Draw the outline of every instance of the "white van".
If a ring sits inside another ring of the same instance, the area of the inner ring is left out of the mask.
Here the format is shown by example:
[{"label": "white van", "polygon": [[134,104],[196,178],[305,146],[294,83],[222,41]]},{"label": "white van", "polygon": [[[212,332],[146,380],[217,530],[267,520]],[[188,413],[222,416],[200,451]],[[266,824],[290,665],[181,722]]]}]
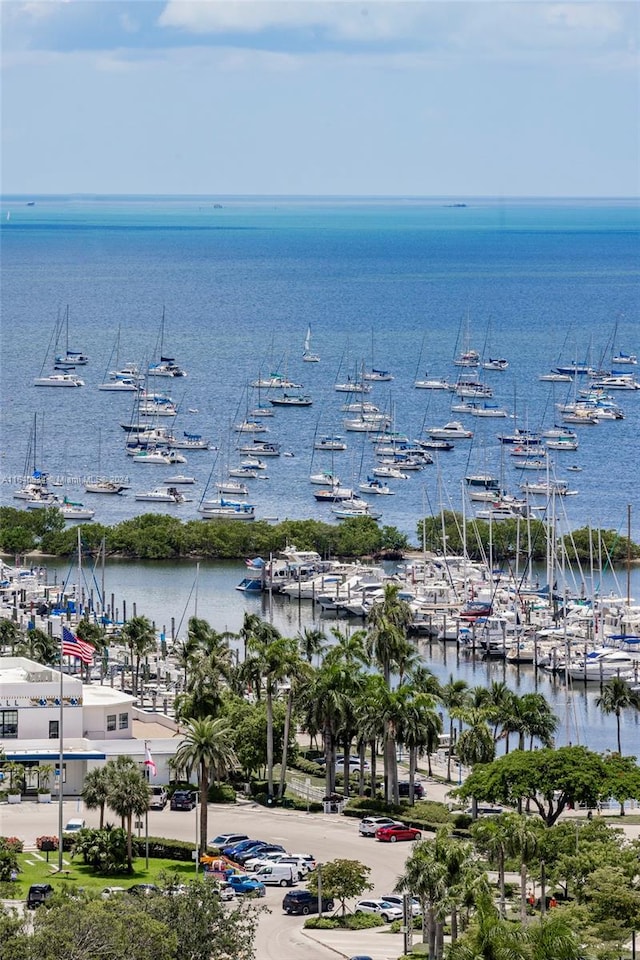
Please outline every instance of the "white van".
[{"label": "white van", "polygon": [[257,869],[253,875],[254,879],[266,885],[292,886],[297,883],[298,872],[296,868],[290,864],[272,863],[274,864],[266,864]]}]

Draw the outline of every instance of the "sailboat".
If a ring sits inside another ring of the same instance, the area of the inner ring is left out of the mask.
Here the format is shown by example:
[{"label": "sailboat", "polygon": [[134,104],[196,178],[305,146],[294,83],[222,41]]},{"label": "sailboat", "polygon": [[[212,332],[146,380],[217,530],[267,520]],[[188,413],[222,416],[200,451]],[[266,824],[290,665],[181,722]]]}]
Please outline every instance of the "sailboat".
[{"label": "sailboat", "polygon": [[319,362],[321,357],[311,351],[311,327],[309,325],[305,336],[303,354],[302,358],[304,362]]},{"label": "sailboat", "polygon": [[128,484],[118,482],[104,477],[100,475],[101,455],[101,431],[98,429],[98,455],[97,464],[98,470],[96,476],[88,479],[85,485],[85,492],[96,494],[104,494],[117,495],[128,489]]},{"label": "sailboat", "polygon": [[[78,351],[73,351],[69,349],[69,308],[67,304],[64,324],[65,332],[65,342],[66,348],[64,354],[55,355],[55,364],[57,368],[72,368],[79,365],[87,365],[89,357]],[[63,329],[61,323],[58,333]]]},{"label": "sailboat", "polygon": [[165,307],[163,307],[162,317],[159,338],[159,361],[149,364],[148,371],[149,376],[176,377],[185,377],[187,374],[176,362],[174,357],[165,356],[163,352],[164,348]]},{"label": "sailboat", "polygon": [[[123,392],[136,392],[141,389],[139,382],[140,379],[137,368],[133,365],[127,365],[127,373],[119,370],[120,326],[119,326],[115,342],[104,375],[103,382],[97,387],[100,391]],[[115,370],[110,370],[114,356],[115,356]]]},{"label": "sailboat", "polygon": [[374,334],[372,328],[371,336],[372,342],[371,346],[372,360],[372,366],[370,371],[363,371],[362,379],[365,381],[376,382],[391,382],[394,378],[393,376],[389,371],[375,367],[374,352]]}]

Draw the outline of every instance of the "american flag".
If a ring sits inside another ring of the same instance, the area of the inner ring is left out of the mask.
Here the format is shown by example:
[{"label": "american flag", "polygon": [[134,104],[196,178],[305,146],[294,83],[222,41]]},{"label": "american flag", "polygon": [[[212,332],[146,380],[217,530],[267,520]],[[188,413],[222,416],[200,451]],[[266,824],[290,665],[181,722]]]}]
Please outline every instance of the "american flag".
[{"label": "american flag", "polygon": [[78,658],[85,664],[89,664],[93,662],[93,656],[95,652],[95,648],[90,644],[82,640],[70,631],[67,627],[63,626],[62,631],[62,655]]}]

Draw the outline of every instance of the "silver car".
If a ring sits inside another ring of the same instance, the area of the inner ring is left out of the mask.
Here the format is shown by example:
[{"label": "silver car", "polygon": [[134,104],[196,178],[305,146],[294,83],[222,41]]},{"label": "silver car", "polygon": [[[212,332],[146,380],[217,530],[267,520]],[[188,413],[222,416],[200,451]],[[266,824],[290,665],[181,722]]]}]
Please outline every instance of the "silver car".
[{"label": "silver car", "polygon": [[374,837],[378,828],[385,826],[391,826],[400,823],[396,820],[388,817],[380,816],[382,817],[366,817],[361,820],[359,824],[359,835],[366,837]]}]

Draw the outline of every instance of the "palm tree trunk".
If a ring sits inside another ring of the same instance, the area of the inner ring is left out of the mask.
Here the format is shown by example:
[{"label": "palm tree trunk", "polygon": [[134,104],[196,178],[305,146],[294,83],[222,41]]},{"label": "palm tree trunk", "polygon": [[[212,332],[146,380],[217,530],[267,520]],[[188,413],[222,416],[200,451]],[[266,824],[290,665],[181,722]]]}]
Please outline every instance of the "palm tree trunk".
[{"label": "palm tree trunk", "polygon": [[200,833],[198,849],[198,855],[203,855],[206,850],[208,825],[208,797],[209,781],[207,765],[201,761],[200,774],[200,802],[201,806],[200,813]]},{"label": "palm tree trunk", "polygon": [[436,960],[442,960],[444,943],[444,925],[442,921],[437,921],[436,926],[436,942],[435,946],[436,954]]},{"label": "palm tree trunk", "polygon": [[351,736],[346,731],[343,740],[343,794],[345,798],[349,796],[350,784],[350,756]]},{"label": "palm tree trunk", "polygon": [[375,738],[370,741],[371,757],[371,797],[375,798],[377,791],[376,782],[377,784],[377,743]]},{"label": "palm tree trunk", "polygon": [[127,869],[130,874],[132,871],[132,862],[133,858],[132,851],[132,811],[129,811],[126,818],[127,826]]},{"label": "palm tree trunk", "polygon": [[525,862],[521,861],[520,869],[521,907],[521,920],[522,924],[526,923],[527,914],[526,910],[527,904],[527,868]]},{"label": "palm tree trunk", "polygon": [[451,783],[451,766],[453,749],[454,739],[454,724],[452,719],[450,723],[449,744],[447,762],[447,781]]},{"label": "palm tree trunk", "polygon": [[616,714],[617,736],[617,748],[619,756],[622,756],[621,743],[621,713],[620,709],[616,709],[615,714]]},{"label": "palm tree trunk", "polygon": [[100,815],[99,828],[101,831],[104,827],[104,823],[105,805],[107,804],[103,800],[100,804]]},{"label": "palm tree trunk", "polygon": [[273,711],[273,699],[271,682],[267,681],[266,698],[267,736],[266,750],[267,756],[267,780],[268,794],[269,798],[273,798],[273,766],[274,762]]},{"label": "palm tree trunk", "polygon": [[501,846],[498,851],[498,872],[500,899],[500,916],[504,919],[506,915],[505,875],[504,850]]},{"label": "palm tree trunk", "polygon": [[417,748],[412,745],[409,749],[409,801],[410,805],[414,805],[414,789],[417,760]]},{"label": "palm tree trunk", "polygon": [[436,947],[436,933],[435,910],[433,904],[431,904],[428,913],[428,954],[429,960],[436,960],[436,955],[435,951]]},{"label": "palm tree trunk", "polygon": [[325,796],[329,797],[333,790],[334,781],[333,758],[333,749],[331,729],[325,725],[324,736],[325,779]]},{"label": "palm tree trunk", "polygon": [[365,742],[361,737],[358,744],[358,751],[360,764],[358,786],[358,791],[359,797],[364,797],[365,781],[365,774],[364,770],[365,760]]},{"label": "palm tree trunk", "polygon": [[288,755],[288,745],[291,720],[293,705],[293,691],[290,687],[288,695],[283,735],[282,760],[278,795],[281,800],[284,795],[286,782],[286,775]]}]

